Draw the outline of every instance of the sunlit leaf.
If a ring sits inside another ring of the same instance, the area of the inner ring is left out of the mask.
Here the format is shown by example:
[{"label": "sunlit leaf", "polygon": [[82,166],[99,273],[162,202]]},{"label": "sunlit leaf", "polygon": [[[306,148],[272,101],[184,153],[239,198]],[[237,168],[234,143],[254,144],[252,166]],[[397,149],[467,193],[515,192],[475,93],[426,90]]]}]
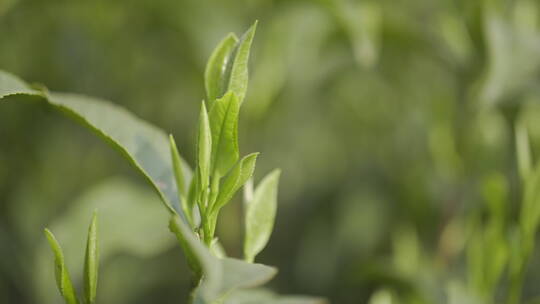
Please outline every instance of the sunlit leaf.
[{"label": "sunlit leaf", "polygon": [[277,200],[278,182],[280,174],[280,170],[274,170],[265,177],[256,188],[252,202],[247,202],[245,213],[245,229],[244,252],[244,256],[247,261],[252,262],[257,254],[265,247],[269,239],[273,229],[277,206]]},{"label": "sunlit leaf", "polygon": [[201,108],[199,118],[199,123],[197,141],[197,156],[198,184],[199,194],[206,192],[209,185],[209,181],[211,165],[212,147],[212,138],[209,119],[207,111],[204,100],[201,104]]},{"label": "sunlit leaf", "polygon": [[62,250],[58,242],[52,233],[47,229],[45,229],[45,234],[52,250],[55,256],[55,274],[57,286],[60,293],[64,299],[67,304],[77,304],[79,303],[74,289],[67,269],[66,267]]},{"label": "sunlit leaf", "polygon": [[191,266],[196,266],[195,270],[200,274],[202,278],[197,289],[193,292],[194,303],[200,303],[209,304],[221,298],[230,291],[240,288],[254,287],[263,284],[273,277],[277,273],[274,268],[260,264],[251,264],[240,260],[229,258],[221,259],[212,255],[206,247],[202,244],[185,224],[177,216],[173,216],[170,221],[170,229],[175,234],[189,261]]},{"label": "sunlit leaf", "polygon": [[239,39],[235,35],[231,33],[224,38],[213,51],[207,63],[205,71],[205,85],[208,102],[212,105],[215,100],[221,97],[226,93],[228,85],[227,79],[225,79],[226,70],[232,53]]},{"label": "sunlit leaf", "polygon": [[98,277],[99,259],[98,239],[97,224],[97,214],[95,211],[89,228],[88,235],[85,259],[84,276],[84,287],[86,303],[91,304],[95,303],[96,294]]},{"label": "sunlit leaf", "polygon": [[251,46],[255,33],[257,25],[256,21],[241,37],[233,54],[234,60],[229,61],[230,69],[227,71],[231,74],[225,76],[228,78],[228,89],[237,95],[240,105],[243,101],[247,90],[248,82],[248,64]]},{"label": "sunlit leaf", "polygon": [[219,176],[226,174],[229,170],[237,161],[239,156],[238,139],[238,128],[239,100],[233,92],[229,92],[222,98],[215,101],[210,113],[210,125],[212,137],[212,171]]},{"label": "sunlit leaf", "polygon": [[213,212],[215,212],[225,205],[226,203],[230,201],[239,188],[243,186],[246,181],[252,176],[255,166],[258,153],[252,153],[242,158],[225,178],[220,189],[220,192],[213,207]]}]

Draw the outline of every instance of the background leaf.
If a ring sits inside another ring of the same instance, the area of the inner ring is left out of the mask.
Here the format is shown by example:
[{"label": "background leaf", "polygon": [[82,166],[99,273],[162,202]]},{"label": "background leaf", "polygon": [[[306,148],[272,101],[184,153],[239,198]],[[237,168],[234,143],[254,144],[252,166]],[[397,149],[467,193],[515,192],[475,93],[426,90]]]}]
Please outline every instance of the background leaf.
[{"label": "background leaf", "polygon": [[97,223],[97,213],[95,210],[88,232],[87,244],[86,251],[84,273],[84,280],[85,284],[84,287],[86,303],[91,304],[95,303],[96,294],[97,290],[98,274],[99,266],[99,253]]}]

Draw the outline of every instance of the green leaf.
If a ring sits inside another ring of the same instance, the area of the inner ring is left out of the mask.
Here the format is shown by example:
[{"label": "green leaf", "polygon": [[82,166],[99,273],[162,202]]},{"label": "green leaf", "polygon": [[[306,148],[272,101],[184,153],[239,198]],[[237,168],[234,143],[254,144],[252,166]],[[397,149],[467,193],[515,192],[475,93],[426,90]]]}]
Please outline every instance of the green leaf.
[{"label": "green leaf", "polygon": [[78,300],[66,267],[62,250],[58,242],[52,233],[52,232],[45,228],[45,234],[52,250],[53,250],[55,257],[55,270],[56,282],[60,293],[64,299],[67,304],[78,304]]},{"label": "green leaf", "polygon": [[174,137],[170,133],[169,138],[172,164],[177,188],[179,195],[180,204],[183,212],[188,222],[192,227],[192,211],[193,209],[188,202],[188,194],[186,188],[184,169],[181,167],[188,165],[184,165],[180,156]]},{"label": "green leaf", "polygon": [[85,259],[84,275],[85,289],[84,288],[86,303],[88,304],[92,304],[95,302],[97,287],[98,276],[99,260],[98,240],[97,231],[97,212],[94,213],[88,232],[88,236]]},{"label": "green leaf", "polygon": [[[161,206],[160,198],[154,193],[152,188],[141,186],[139,182],[132,181],[132,177],[116,176],[104,180],[87,188],[81,195],[72,199],[66,209],[47,224],[49,229],[55,232],[56,238],[61,239],[64,256],[70,258],[68,266],[70,277],[84,279],[85,254],[80,241],[88,231],[88,217],[95,209],[99,210],[98,221],[99,239],[99,257],[100,265],[108,265],[115,264],[111,259],[120,255],[128,255],[137,260],[146,260],[154,258],[178,245],[166,227],[170,217],[168,212]],[[36,285],[36,296],[40,299],[40,303],[55,303],[51,289],[51,276],[48,244],[41,244],[36,250],[36,266],[32,274]],[[110,297],[107,291],[110,286],[104,286],[106,282],[114,281],[117,277],[122,278],[122,286],[137,286],[140,281],[136,278],[114,273],[115,271],[109,267],[100,267],[99,275],[97,303],[103,303]],[[149,269],[150,265],[139,265],[139,269]],[[142,290],[137,290],[131,295],[136,296],[141,294]]]},{"label": "green leaf", "polygon": [[247,261],[252,262],[257,254],[266,246],[272,232],[277,208],[277,194],[278,182],[281,170],[277,169],[267,175],[261,182],[256,189],[252,201],[247,203],[245,214],[245,227],[244,256]]},{"label": "green leaf", "polygon": [[210,125],[212,137],[212,171],[219,176],[225,175],[237,161],[239,157],[238,138],[238,120],[240,103],[234,92],[228,92],[223,98],[216,100],[210,112]]},{"label": "green leaf", "polygon": [[205,71],[205,85],[208,102],[212,105],[215,100],[221,97],[226,93],[228,85],[228,81],[226,81],[225,76],[231,53],[232,53],[238,41],[238,39],[232,32],[220,42],[211,55],[207,63]]},{"label": "green leaf", "polygon": [[238,189],[243,186],[246,181],[251,177],[254,171],[255,166],[257,157],[259,153],[251,153],[246,156],[240,160],[237,164],[225,178],[221,187],[220,192],[212,208],[213,208],[212,212],[215,213],[228,202],[230,201]]},{"label": "green leaf", "polygon": [[234,52],[231,56],[234,56],[234,60],[229,60],[229,67],[227,70],[228,74],[226,74],[225,79],[228,79],[227,91],[232,91],[237,95],[240,104],[242,103],[246,93],[248,84],[248,61],[249,59],[251,46],[258,22],[256,21],[241,37]]},{"label": "green leaf", "polygon": [[188,227],[180,220],[178,216],[172,216],[169,222],[169,229],[176,237],[186,257],[186,259],[190,268],[199,280],[202,276],[203,272],[207,275],[211,274],[213,270],[216,266],[209,253]]},{"label": "green leaf", "polygon": [[[168,140],[166,134],[161,130],[135,116],[123,108],[109,102],[80,95],[63,93],[45,92],[33,90],[25,83],[13,75],[0,71],[0,99],[7,100],[13,100],[13,98],[4,98],[13,95],[22,95],[36,97],[48,103],[91,130],[115,148],[138,169],[157,191],[169,211],[174,212],[171,206],[171,202],[178,203],[178,197],[173,174]],[[185,180],[191,180],[190,172],[184,169]]]},{"label": "green leaf", "polygon": [[209,120],[208,113],[206,108],[204,100],[201,104],[201,108],[200,112],[197,145],[197,163],[199,183],[199,194],[204,193],[208,190],[209,182],[211,163],[212,141],[210,125]]},{"label": "green leaf", "polygon": [[273,277],[276,273],[275,268],[259,264],[250,264],[237,259],[227,258],[221,259],[212,255],[207,247],[203,245],[186,225],[178,216],[171,217],[169,228],[176,236],[184,252],[188,258],[189,264],[194,269],[201,279],[199,285],[192,295],[194,299],[193,303],[213,303],[234,289],[251,287],[263,284]]}]

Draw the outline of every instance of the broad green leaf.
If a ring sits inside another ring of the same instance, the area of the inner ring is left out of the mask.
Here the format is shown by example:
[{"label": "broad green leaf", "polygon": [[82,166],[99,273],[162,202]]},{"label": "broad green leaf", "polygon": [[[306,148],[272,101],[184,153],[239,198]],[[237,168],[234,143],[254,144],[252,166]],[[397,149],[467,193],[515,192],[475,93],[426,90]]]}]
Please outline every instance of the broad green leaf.
[{"label": "broad green leaf", "polygon": [[231,56],[234,56],[234,60],[229,60],[229,65],[225,79],[228,79],[228,84],[227,91],[232,91],[237,95],[240,104],[242,103],[247,90],[248,80],[248,64],[251,46],[257,25],[257,20],[241,37],[234,52]]},{"label": "broad green leaf", "polygon": [[197,142],[197,165],[199,182],[198,186],[199,194],[204,193],[208,190],[209,182],[211,163],[211,157],[212,141],[211,132],[208,114],[204,100],[201,104]]},{"label": "broad green leaf", "polygon": [[196,266],[198,270],[202,274],[202,279],[193,294],[194,303],[208,304],[213,303],[231,291],[240,288],[245,288],[252,287],[263,284],[273,277],[277,273],[274,268],[260,264],[252,264],[239,260],[231,258],[227,258],[221,259],[212,255],[209,251],[178,216],[172,216],[170,222],[170,229],[176,236],[191,264]]},{"label": "broad green leaf", "polygon": [[65,265],[63,253],[61,248],[58,242],[52,233],[52,232],[45,228],[45,234],[50,245],[54,253],[55,257],[55,272],[56,282],[60,293],[64,299],[67,304],[77,304],[79,303],[74,289],[67,269]]},{"label": "broad green leaf", "polygon": [[255,257],[266,245],[272,232],[277,208],[277,194],[278,182],[281,170],[277,169],[267,175],[260,183],[257,187],[252,201],[247,203],[245,213],[245,227],[244,256],[248,262],[253,262]]},{"label": "broad green leaf", "polygon": [[212,171],[219,176],[225,175],[237,161],[239,157],[238,138],[238,120],[240,103],[234,92],[229,92],[220,99],[216,100],[210,112],[210,124],[212,139]]},{"label": "broad green leaf", "polygon": [[[178,197],[173,174],[168,140],[166,135],[163,131],[148,123],[138,118],[123,108],[109,102],[80,95],[72,94],[36,91],[32,89],[25,83],[13,75],[0,71],[0,99],[7,100],[5,97],[12,95],[22,95],[35,97],[47,102],[62,112],[73,118],[84,126],[95,132],[99,136],[118,150],[137,168],[156,190],[169,210],[173,212],[171,203],[178,204]],[[185,180],[190,180],[190,171],[184,170]]]},{"label": "broad green leaf", "polygon": [[207,63],[205,71],[205,84],[206,92],[209,104],[212,105],[215,100],[221,97],[226,93],[228,85],[228,79],[225,79],[226,70],[229,63],[231,53],[232,53],[238,41],[238,39],[232,32],[220,42],[211,55]]},{"label": "broad green leaf", "polygon": [[252,175],[254,171],[255,166],[258,153],[251,153],[240,160],[227,176],[225,178],[220,189],[220,192],[212,208],[213,208],[212,212],[216,212],[228,202],[230,201],[236,192]]},{"label": "broad green leaf", "polygon": [[84,287],[86,303],[91,304],[95,303],[96,294],[98,277],[99,259],[98,239],[97,224],[97,214],[95,211],[88,231],[88,235],[85,259],[84,276]]}]

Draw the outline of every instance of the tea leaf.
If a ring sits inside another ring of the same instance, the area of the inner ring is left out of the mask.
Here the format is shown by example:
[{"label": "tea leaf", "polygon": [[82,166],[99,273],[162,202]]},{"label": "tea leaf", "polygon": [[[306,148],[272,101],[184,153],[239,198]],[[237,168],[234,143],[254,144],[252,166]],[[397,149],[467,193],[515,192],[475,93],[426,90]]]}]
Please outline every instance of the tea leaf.
[{"label": "tea leaf", "polygon": [[204,193],[207,189],[209,185],[210,169],[211,164],[212,142],[211,132],[208,114],[206,108],[204,100],[201,104],[201,107],[199,119],[199,124],[197,144],[197,164],[199,183],[199,194]]},{"label": "tea leaf", "polygon": [[176,236],[186,256],[191,267],[195,266],[195,270],[201,280],[199,285],[193,294],[194,299],[194,303],[213,303],[232,290],[239,288],[244,288],[256,286],[264,283],[271,279],[277,272],[275,268],[259,264],[252,264],[239,260],[231,258],[220,259],[210,254],[209,249],[200,242],[193,233],[178,216],[171,217],[169,228]]},{"label": "tea leaf", "polygon": [[256,188],[252,202],[247,203],[245,214],[245,229],[244,252],[244,256],[247,261],[252,262],[257,254],[266,246],[272,232],[277,206],[277,194],[278,182],[281,170],[277,169],[267,175]]},{"label": "tea leaf", "polygon": [[259,153],[251,153],[243,158],[237,164],[225,178],[222,185],[220,192],[213,207],[213,212],[216,212],[222,207],[229,201],[230,201],[238,189],[252,176],[255,166],[257,157]]},{"label": "tea leaf", "polygon": [[84,276],[85,288],[84,287],[86,303],[89,304],[94,304],[96,296],[98,275],[99,261],[98,241],[97,230],[97,214],[95,211],[89,228],[88,235],[86,251],[84,272]]},{"label": "tea leaf", "polygon": [[225,78],[225,76],[231,53],[232,53],[238,41],[238,39],[232,32],[222,40],[214,50],[207,63],[205,71],[205,85],[208,102],[212,105],[215,100],[223,96],[227,90],[228,83]]},{"label": "tea leaf", "polygon": [[174,137],[170,133],[169,137],[170,145],[171,157],[176,184],[179,195],[180,204],[183,212],[188,222],[191,226],[193,225],[192,214],[193,209],[188,202],[188,194],[186,189],[185,180],[184,170],[182,167],[184,166],[177,147]]},{"label": "tea leaf", "polygon": [[77,304],[79,303],[68,272],[65,264],[64,259],[63,253],[61,247],[51,231],[45,228],[45,234],[52,250],[53,250],[55,257],[55,274],[57,286],[61,295],[62,295],[64,299],[67,304]]},{"label": "tea leaf", "polygon": [[[178,198],[171,162],[169,144],[166,134],[161,130],[135,116],[123,108],[110,102],[75,94],[34,91],[23,81],[8,73],[0,71],[0,99],[13,95],[20,95],[36,97],[50,104],[76,121],[94,132],[117,150],[136,167],[157,191],[169,211],[174,212],[171,203],[177,204]],[[184,170],[185,180],[191,180],[191,172]],[[180,206],[176,206],[178,211]]]},{"label": "tea leaf", "polygon": [[238,134],[239,100],[233,92],[228,92],[223,98],[216,100],[210,112],[210,125],[212,137],[212,171],[219,176],[226,174],[237,161],[239,156],[238,139]]},{"label": "tea leaf", "polygon": [[248,80],[248,63],[252,41],[257,27],[257,22],[255,22],[241,37],[234,52],[231,56],[234,56],[234,60],[229,61],[230,68],[229,75],[226,76],[226,80],[228,77],[228,89],[237,95],[240,104],[242,103],[247,90]]}]

